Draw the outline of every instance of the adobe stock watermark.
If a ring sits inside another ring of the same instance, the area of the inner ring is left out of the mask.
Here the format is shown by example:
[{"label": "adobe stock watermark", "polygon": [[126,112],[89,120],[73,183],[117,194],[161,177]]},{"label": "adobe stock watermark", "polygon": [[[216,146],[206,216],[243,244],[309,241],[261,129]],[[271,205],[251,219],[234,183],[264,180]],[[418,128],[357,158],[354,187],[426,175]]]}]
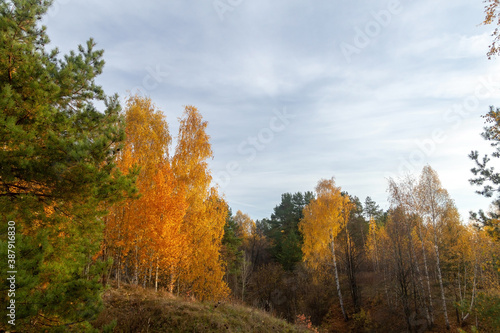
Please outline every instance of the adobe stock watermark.
[{"label": "adobe stock watermark", "polygon": [[255,160],[259,152],[264,150],[274,139],[276,134],[284,131],[291,122],[291,119],[295,118],[295,115],[288,113],[285,107],[281,111],[277,110],[273,110],[274,116],[270,118],[270,119],[267,127],[261,128],[255,136],[249,136],[238,144],[237,149],[238,154],[242,157],[240,160],[232,160],[227,163],[225,169],[215,174],[214,180],[222,188],[226,187],[230,182],[232,177],[237,176],[241,173],[243,169],[242,164],[249,163]]},{"label": "adobe stock watermark", "polygon": [[8,320],[7,320],[10,325],[15,326],[16,316],[16,276],[17,272],[16,259],[16,221],[9,221],[7,224],[8,236],[7,269],[8,278],[7,279],[7,286],[8,306],[6,307]]},{"label": "adobe stock watermark", "polygon": [[212,4],[213,4],[214,9],[218,15],[220,20],[224,22],[224,16],[225,16],[227,12],[232,12],[236,8],[242,4],[244,0],[214,0]]},{"label": "adobe stock watermark", "polygon": [[135,86],[131,91],[132,92],[137,91],[143,93],[154,90],[159,87],[160,83],[161,85],[170,74],[166,71],[162,70],[161,65],[157,65],[153,68],[148,66],[144,69],[147,73],[142,80],[142,85]]},{"label": "adobe stock watermark", "polygon": [[[432,131],[429,137],[423,140],[415,140],[416,148],[409,153],[406,158],[400,158],[400,162],[396,173],[401,177],[409,173],[411,174],[417,172],[426,163],[426,159],[434,154],[439,146],[448,140],[450,132],[458,130],[466,119],[480,111],[486,112],[488,110],[478,110],[480,101],[491,97],[495,95],[500,87],[500,81],[494,81],[495,75],[489,74],[478,79],[473,93],[464,98],[460,103],[456,103],[442,113],[442,119],[445,125],[443,128],[437,128]],[[392,173],[385,178],[391,178],[396,179]]]},{"label": "adobe stock watermark", "polygon": [[390,0],[386,8],[376,11],[372,11],[371,14],[372,19],[365,24],[361,29],[358,25],[354,27],[355,34],[351,43],[343,42],[339,45],[341,51],[345,59],[349,63],[351,63],[351,59],[353,55],[361,53],[361,51],[370,45],[374,39],[375,39],[382,33],[383,29],[390,25],[394,16],[402,13],[403,8],[399,0]]}]

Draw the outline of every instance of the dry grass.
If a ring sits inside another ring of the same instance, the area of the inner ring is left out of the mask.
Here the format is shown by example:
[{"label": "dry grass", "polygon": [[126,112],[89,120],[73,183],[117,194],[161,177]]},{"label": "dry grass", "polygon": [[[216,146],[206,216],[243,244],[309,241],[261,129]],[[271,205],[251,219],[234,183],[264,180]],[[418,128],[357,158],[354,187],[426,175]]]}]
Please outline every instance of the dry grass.
[{"label": "dry grass", "polygon": [[240,305],[224,303],[197,302],[176,297],[166,292],[157,292],[140,288],[127,287],[119,289],[110,289],[104,295],[105,309],[94,323],[95,328],[100,328],[114,320],[118,322],[113,332],[274,332],[306,332],[305,330],[274,317],[262,311]]}]

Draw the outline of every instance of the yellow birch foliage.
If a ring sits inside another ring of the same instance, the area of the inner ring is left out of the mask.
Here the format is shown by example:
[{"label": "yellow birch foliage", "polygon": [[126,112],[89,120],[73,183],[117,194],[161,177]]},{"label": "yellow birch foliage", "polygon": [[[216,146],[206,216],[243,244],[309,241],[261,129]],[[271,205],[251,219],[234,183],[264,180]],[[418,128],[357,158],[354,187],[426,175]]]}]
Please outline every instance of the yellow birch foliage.
[{"label": "yellow birch foliage", "polygon": [[247,242],[254,232],[256,225],[254,221],[246,214],[242,213],[241,210],[238,210],[234,217],[234,220],[238,226],[238,229],[236,235],[237,237],[241,238],[246,242]]},{"label": "yellow birch foliage", "polygon": [[182,230],[182,222],[187,209],[187,203],[185,200],[183,188],[178,183],[168,163],[159,164],[153,179],[153,185],[143,191],[143,197],[138,201],[144,200],[144,208],[148,209],[145,224],[148,228],[147,233],[150,237],[146,243],[148,249],[154,253],[154,260],[156,260],[160,270],[166,273],[171,272],[173,268],[177,266],[183,257],[189,254],[188,248],[186,250],[187,237]]},{"label": "yellow birch foliage", "polygon": [[171,140],[167,124],[162,113],[155,108],[150,99],[132,95],[127,102],[126,115],[126,143],[117,163],[123,173],[135,166],[140,167],[137,185],[140,195],[139,199],[128,201],[118,207],[114,207],[107,219],[106,239],[107,249],[117,260],[119,266],[126,262],[129,271],[133,271],[132,281],[151,282],[153,276],[156,282],[166,282],[172,291],[175,284],[179,291],[191,293],[201,299],[214,299],[226,296],[229,291],[223,280],[224,268],[220,253],[225,221],[227,214],[227,205],[215,188],[210,186],[212,180],[207,161],[213,155],[206,130],[207,122],[203,120],[197,109],[191,106],[186,107],[184,114],[180,121],[179,134],[174,156],[169,158],[169,147]]},{"label": "yellow birch foliage", "polygon": [[223,280],[224,272],[223,262],[220,255],[221,244],[224,231],[224,226],[227,213],[227,206],[221,196],[217,193],[216,189],[210,186],[212,178],[208,167],[207,160],[213,157],[208,135],[206,132],[207,122],[202,120],[202,116],[194,106],[187,106],[180,122],[178,141],[175,153],[172,160],[172,167],[178,181],[185,186],[185,198],[188,204],[188,208],[183,221],[182,231],[188,236],[188,245],[192,252],[190,257],[184,260],[181,275],[184,284],[196,296],[201,299],[215,299],[227,296],[228,288]]},{"label": "yellow birch foliage", "polygon": [[371,257],[375,270],[379,270],[379,248],[378,250],[379,245],[377,244],[378,240],[377,241],[378,233],[378,228],[376,223],[372,216],[369,222],[369,232],[367,237],[366,246],[366,250],[367,254]]},{"label": "yellow birch foliage", "polygon": [[344,223],[343,218],[349,215],[350,208],[348,196],[342,196],[341,192],[341,188],[336,186],[333,178],[328,180],[320,180],[316,188],[317,197],[305,207],[303,212],[304,216],[299,224],[299,228],[303,235],[304,239],[302,250],[304,255],[303,258],[307,265],[314,269],[318,269],[326,262],[331,262],[332,256],[331,243],[341,230]]},{"label": "yellow birch foliage", "polygon": [[134,166],[139,166],[140,170],[137,181],[137,185],[140,195],[139,199],[127,201],[111,209],[111,213],[107,218],[105,239],[108,252],[117,259],[117,265],[123,264],[125,258],[134,265],[138,275],[143,273],[160,263],[163,271],[176,264],[185,253],[186,236],[182,234],[181,227],[187,206],[184,196],[184,191],[173,174],[168,159],[168,150],[171,140],[167,123],[161,111],[157,110],[149,98],[144,98],[136,95],[129,98],[125,112],[126,128],[126,139],[124,147],[119,156],[117,164],[124,174]]}]

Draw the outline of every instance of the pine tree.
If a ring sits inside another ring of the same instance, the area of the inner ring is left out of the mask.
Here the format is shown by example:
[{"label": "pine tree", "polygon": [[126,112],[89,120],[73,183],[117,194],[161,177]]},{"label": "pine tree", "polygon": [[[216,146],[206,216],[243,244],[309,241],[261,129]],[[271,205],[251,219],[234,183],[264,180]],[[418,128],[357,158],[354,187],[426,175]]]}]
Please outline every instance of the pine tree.
[{"label": "pine tree", "polygon": [[[9,219],[16,222],[19,251],[16,303],[23,304],[16,322],[16,330],[35,331],[39,329],[67,329],[85,326],[101,309],[99,276],[105,264],[92,260],[100,246],[106,205],[119,200],[133,189],[133,177],[125,177],[118,172],[113,162],[124,135],[117,96],[107,97],[94,80],[104,67],[103,51],[95,50],[93,40],[62,58],[58,57],[58,50],[46,51],[49,40],[39,21],[50,5],[51,1],[11,1],[0,2],[0,143],[0,218],[3,232]],[[105,112],[99,112],[93,103],[97,100],[105,103]],[[2,236],[2,250],[6,239]]]},{"label": "pine tree", "polygon": [[314,197],[313,192],[306,192],[304,193],[299,192],[295,193],[284,193],[281,197],[281,203],[275,207],[269,223],[269,229],[266,234],[272,241],[272,247],[271,252],[275,260],[282,265],[285,270],[290,271],[302,260],[302,252],[301,248],[303,243],[302,236],[299,231],[298,225],[303,216],[303,209]]},{"label": "pine tree", "polygon": [[494,152],[489,156],[485,154],[481,160],[478,151],[472,151],[469,156],[475,163],[476,167],[470,170],[474,174],[475,178],[469,180],[472,185],[483,186],[481,190],[475,192],[486,197],[491,197],[497,194],[497,196],[492,203],[493,209],[486,213],[481,210],[477,213],[471,213],[471,218],[476,221],[478,227],[483,228],[494,238],[500,242],[500,195],[496,193],[500,192],[500,173],[496,172],[495,167],[490,163],[492,158],[500,158],[500,108],[495,108],[491,105],[489,113],[484,116],[488,125],[484,129],[482,135],[485,140],[489,141],[491,146],[494,148]]},{"label": "pine tree", "polygon": [[234,217],[230,208],[228,206],[228,213],[224,227],[224,233],[221,245],[221,256],[226,268],[225,274],[225,278],[226,283],[230,288],[234,295],[238,286],[237,279],[240,273],[240,268],[242,260],[242,252],[240,249],[243,239],[239,235],[239,227]]}]

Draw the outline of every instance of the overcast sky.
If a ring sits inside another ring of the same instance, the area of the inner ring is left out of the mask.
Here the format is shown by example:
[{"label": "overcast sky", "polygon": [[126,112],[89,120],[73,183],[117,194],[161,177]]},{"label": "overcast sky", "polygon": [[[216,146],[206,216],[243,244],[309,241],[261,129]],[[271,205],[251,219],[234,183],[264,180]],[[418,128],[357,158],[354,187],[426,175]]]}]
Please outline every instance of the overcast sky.
[{"label": "overcast sky", "polygon": [[166,115],[172,135],[177,135],[179,117],[187,104],[196,106],[208,122],[214,156],[210,164],[214,176],[233,211],[241,210],[255,219],[268,218],[284,193],[313,190],[319,179],[335,177],[337,185],[363,201],[368,196],[387,209],[387,177],[400,177],[407,173],[418,175],[426,163],[438,172],[443,185],[451,194],[465,221],[469,210],[487,209],[490,201],[477,195],[468,181],[473,163],[467,156],[471,150],[489,151],[489,147],[480,136],[484,125],[480,116],[486,113],[491,105],[497,105],[500,88],[500,60],[487,60],[486,55],[493,27],[480,26],[483,16],[482,1],[459,0],[381,1],[229,0],[203,1],[185,0],[151,1],[56,0],[44,21],[53,44],[65,54],[92,37],[105,52],[106,67],[98,81],[108,94],[118,93],[124,99],[129,91],[139,91],[149,96]]}]

